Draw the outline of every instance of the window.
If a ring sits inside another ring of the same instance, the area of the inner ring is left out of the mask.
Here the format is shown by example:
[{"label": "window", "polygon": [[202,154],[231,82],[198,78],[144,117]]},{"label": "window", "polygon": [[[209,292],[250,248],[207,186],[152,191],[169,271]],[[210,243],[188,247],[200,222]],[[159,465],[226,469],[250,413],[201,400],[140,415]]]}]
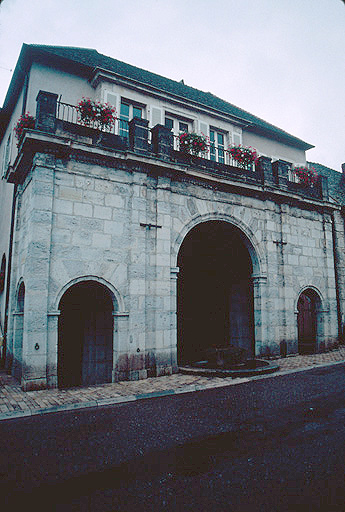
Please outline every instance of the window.
[{"label": "window", "polygon": [[139,118],[143,118],[143,108],[139,106],[130,103],[124,100],[121,100],[120,111],[120,122],[119,135],[128,138],[129,136],[129,121],[135,117]]},{"label": "window", "polygon": [[172,114],[166,113],[165,118],[165,126],[173,131],[174,137],[174,149],[178,150],[178,141],[177,143],[178,135],[182,132],[189,132],[193,131],[193,121],[182,117],[178,117]]},{"label": "window", "polygon": [[174,120],[171,118],[167,118],[166,116],[165,121],[165,127],[170,128],[168,129],[173,130],[174,126]]},{"label": "window", "polygon": [[187,132],[191,131],[192,127],[192,121],[187,120],[189,119],[180,118],[180,119],[176,117],[168,115],[165,116],[165,126],[173,131],[175,135],[177,135],[182,132]]},{"label": "window", "polygon": [[225,140],[225,134],[221,132],[217,131],[210,127],[210,159],[214,161],[219,161],[217,162],[225,164],[225,154],[224,150]]},{"label": "window", "polygon": [[188,124],[183,122],[179,122],[179,132],[187,132],[188,134]]}]

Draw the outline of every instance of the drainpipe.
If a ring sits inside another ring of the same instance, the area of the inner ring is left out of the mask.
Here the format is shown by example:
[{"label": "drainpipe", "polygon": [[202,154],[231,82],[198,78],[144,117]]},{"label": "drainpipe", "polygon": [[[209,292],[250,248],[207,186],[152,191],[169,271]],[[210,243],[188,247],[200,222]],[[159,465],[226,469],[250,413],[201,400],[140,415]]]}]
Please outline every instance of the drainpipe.
[{"label": "drainpipe", "polygon": [[29,76],[27,72],[25,75],[24,81],[23,92],[23,98],[22,111],[22,115],[26,113],[27,101],[28,92]]}]

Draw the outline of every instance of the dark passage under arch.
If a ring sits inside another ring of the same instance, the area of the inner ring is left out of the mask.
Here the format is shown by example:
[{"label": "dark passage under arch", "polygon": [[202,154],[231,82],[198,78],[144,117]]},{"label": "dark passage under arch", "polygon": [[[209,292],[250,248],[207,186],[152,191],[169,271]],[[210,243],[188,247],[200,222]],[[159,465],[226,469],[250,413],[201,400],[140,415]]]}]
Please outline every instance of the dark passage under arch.
[{"label": "dark passage under arch", "polygon": [[68,387],[106,383],[112,381],[113,355],[113,307],[111,295],[103,285],[93,281],[87,281],[75,285],[66,291],[59,304],[60,313],[58,329],[59,333],[58,346],[58,387]]},{"label": "dark passage under arch", "polygon": [[181,246],[178,257],[179,270],[177,296],[178,324],[178,363],[182,364],[206,358],[207,349],[213,346],[223,346],[232,345],[246,350],[248,357],[254,357],[254,321],[252,276],[252,261],[240,230],[227,222],[211,221],[200,224],[191,230],[185,238]]}]

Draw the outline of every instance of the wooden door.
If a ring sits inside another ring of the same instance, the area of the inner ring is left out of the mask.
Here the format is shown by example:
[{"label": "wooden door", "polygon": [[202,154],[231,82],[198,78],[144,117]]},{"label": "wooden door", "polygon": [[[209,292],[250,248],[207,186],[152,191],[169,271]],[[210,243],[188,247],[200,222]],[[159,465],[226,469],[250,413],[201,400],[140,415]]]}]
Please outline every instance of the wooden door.
[{"label": "wooden door", "polygon": [[85,314],[84,327],[83,354],[82,369],[82,385],[89,385],[112,382],[112,363],[113,359],[112,348],[112,316],[111,311],[89,311],[87,316]]},{"label": "wooden door", "polygon": [[302,293],[298,302],[298,345],[299,353],[303,354],[310,353],[315,353],[316,348],[317,319],[315,301],[313,297],[305,293]]}]

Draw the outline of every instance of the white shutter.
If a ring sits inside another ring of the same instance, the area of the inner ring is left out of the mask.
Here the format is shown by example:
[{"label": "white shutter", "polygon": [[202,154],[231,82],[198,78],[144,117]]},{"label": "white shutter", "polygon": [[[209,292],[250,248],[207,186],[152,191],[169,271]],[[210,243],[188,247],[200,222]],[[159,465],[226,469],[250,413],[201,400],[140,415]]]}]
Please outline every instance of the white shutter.
[{"label": "white shutter", "polygon": [[151,126],[153,127],[158,124],[162,124],[162,110],[156,107],[151,107]]},{"label": "white shutter", "polygon": [[203,136],[208,136],[208,126],[207,124],[203,122],[199,122],[199,133],[205,135]]},{"label": "white shutter", "polygon": [[4,175],[6,171],[11,159],[12,141],[12,133],[10,132],[8,137],[4,151],[3,164],[2,175]]},{"label": "white shutter", "polygon": [[242,143],[242,139],[241,134],[237,133],[233,133],[233,144],[237,146],[241,144]]},{"label": "white shutter", "polygon": [[117,95],[112,92],[108,91],[105,91],[105,103],[107,103],[112,106],[116,108],[117,110]]}]

